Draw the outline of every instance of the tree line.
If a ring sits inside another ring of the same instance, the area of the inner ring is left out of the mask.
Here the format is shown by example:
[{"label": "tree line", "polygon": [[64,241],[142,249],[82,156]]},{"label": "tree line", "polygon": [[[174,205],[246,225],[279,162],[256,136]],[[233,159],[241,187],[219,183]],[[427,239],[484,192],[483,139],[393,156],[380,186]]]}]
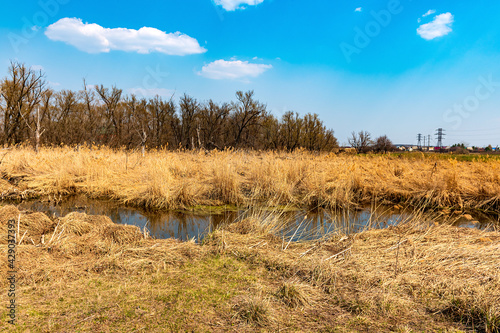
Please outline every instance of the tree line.
[{"label": "tree line", "polygon": [[290,111],[277,118],[268,111],[266,105],[256,99],[253,91],[236,92],[236,101],[219,103],[212,100],[202,102],[186,94],[180,97],[179,102],[175,102],[173,96],[166,98],[160,96],[145,98],[125,94],[118,87],[88,86],[84,80],[82,89],[78,91],[67,90],[55,91],[48,86],[44,73],[17,62],[11,62],[7,76],[0,81],[0,108],[1,118],[0,141],[5,147],[30,142],[38,149],[39,145],[49,146],[95,144],[113,147],[146,148],[163,147],[174,149],[221,149],[228,148],[291,150],[302,148],[312,151],[329,151],[339,146],[332,129],[327,129],[317,114],[308,113],[302,117],[298,113]]},{"label": "tree line", "polygon": [[366,131],[359,131],[358,133],[352,132],[350,137],[348,138],[348,142],[351,147],[355,149],[358,154],[361,153],[375,152],[376,153],[385,153],[397,150],[396,149],[391,140],[385,135],[377,137],[374,141],[370,133]]}]

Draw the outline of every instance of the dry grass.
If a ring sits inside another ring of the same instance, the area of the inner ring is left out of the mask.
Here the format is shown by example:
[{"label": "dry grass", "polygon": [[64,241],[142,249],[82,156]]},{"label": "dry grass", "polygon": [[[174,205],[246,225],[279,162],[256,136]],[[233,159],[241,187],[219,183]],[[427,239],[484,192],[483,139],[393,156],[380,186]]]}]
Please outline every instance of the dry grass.
[{"label": "dry grass", "polygon": [[233,318],[237,319],[245,324],[253,325],[263,327],[269,325],[272,320],[271,308],[268,300],[267,300],[261,295],[245,295],[236,298],[233,302],[235,303],[232,308],[232,310],[234,313]]},{"label": "dry grass", "polygon": [[4,178],[10,180],[0,184],[0,190],[4,198],[39,196],[48,196],[55,200],[70,194],[80,193],[92,197],[100,197],[118,200],[127,204],[157,209],[176,209],[199,205],[258,205],[272,206],[281,205],[338,207],[345,208],[371,202],[375,199],[389,203],[402,203],[432,207],[454,207],[462,209],[478,209],[498,211],[500,195],[500,160],[484,158],[472,161],[459,161],[435,155],[414,155],[410,158],[388,155],[359,156],[327,154],[316,155],[301,151],[293,153],[224,151],[220,152],[193,152],[149,151],[143,158],[140,154],[103,148],[85,149],[58,148],[54,149],[42,149],[38,155],[28,149],[14,149],[5,156],[0,167]]},{"label": "dry grass", "polygon": [[[454,227],[447,224],[421,224],[423,216],[419,214],[399,226],[381,230],[370,230],[354,235],[332,235],[328,238],[313,242],[294,243],[286,248],[287,240],[280,240],[265,218],[260,229],[254,220],[247,219],[237,222],[237,227],[229,226],[229,230],[239,233],[229,233],[223,229],[212,234],[206,241],[217,246],[219,253],[229,254],[241,260],[262,266],[283,280],[273,295],[285,305],[294,308],[305,306],[310,312],[312,308],[331,309],[363,320],[359,329],[365,324],[370,330],[386,331],[399,328],[403,331],[423,330],[430,331],[447,330],[464,329],[479,332],[500,332],[500,233]],[[252,232],[241,225],[249,220]],[[449,328],[445,322],[455,322]]]},{"label": "dry grass", "polygon": [[13,206],[5,206],[0,209],[0,220],[5,223],[0,224],[0,229],[2,236],[0,239],[0,244],[7,244],[7,221],[10,219],[14,219],[19,230],[19,236],[18,240],[20,241],[24,240],[33,242],[34,239],[39,242],[43,237],[53,231],[56,225],[54,221],[50,220],[47,216],[42,213],[21,214],[19,210]]},{"label": "dry grass", "polygon": [[286,305],[293,308],[301,307],[306,306],[310,304],[309,297],[311,293],[311,288],[308,288],[308,285],[304,284],[294,281],[286,281],[281,284],[275,296],[282,301]]},{"label": "dry grass", "polygon": [[[435,224],[423,225],[416,220],[383,230],[370,230],[351,236],[336,234],[316,242],[291,242],[277,237],[279,230],[263,215],[250,216],[234,228],[222,228],[212,233],[202,245],[174,240],[155,240],[144,237],[137,228],[112,225],[107,218],[75,213],[54,220],[21,212],[20,234],[27,230],[30,240],[18,246],[18,324],[15,328],[6,324],[6,308],[0,310],[0,331],[58,332],[75,331],[228,331],[249,332],[257,330],[267,331],[350,332],[366,331],[375,332],[468,332],[500,332],[500,232],[489,232]],[[0,208],[0,223],[3,229],[8,219],[19,218],[19,212],[14,206]],[[3,277],[7,269],[6,246],[0,248],[0,270]],[[1,293],[0,302],[6,304],[6,293]],[[2,278],[0,288],[5,289],[7,281]],[[249,221],[252,227],[244,228],[244,221]]]}]

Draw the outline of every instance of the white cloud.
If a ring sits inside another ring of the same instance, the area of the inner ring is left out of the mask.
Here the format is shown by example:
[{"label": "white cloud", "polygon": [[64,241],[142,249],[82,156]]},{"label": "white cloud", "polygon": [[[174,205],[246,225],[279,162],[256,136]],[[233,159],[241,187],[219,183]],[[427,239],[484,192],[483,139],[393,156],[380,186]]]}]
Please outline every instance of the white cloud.
[{"label": "white cloud", "polygon": [[128,93],[144,97],[152,97],[156,96],[169,97],[173,95],[174,91],[169,89],[161,88],[154,88],[148,89],[137,87],[136,88],[132,88],[128,89]]},{"label": "white cloud", "polygon": [[197,40],[189,36],[179,32],[173,33],[166,33],[155,28],[143,27],[138,30],[123,28],[105,28],[97,24],[83,23],[81,19],[75,18],[64,18],[47,27],[45,34],[49,39],[56,41],[61,41],[71,45],[82,51],[90,53],[106,53],[112,50],[117,50],[147,54],[153,52],[157,52],[172,55],[179,55],[196,54],[206,52],[206,49],[200,46]]},{"label": "white cloud", "polygon": [[197,74],[212,79],[233,79],[231,80],[240,79],[247,79],[251,77],[256,77],[260,75],[273,66],[271,65],[250,63],[247,61],[231,60],[233,61],[217,60],[207,65],[203,66],[202,70]]},{"label": "white cloud", "polygon": [[355,12],[362,12],[362,7],[359,7],[355,9]]},{"label": "white cloud", "polygon": [[423,24],[417,29],[417,33],[423,38],[427,40],[431,40],[448,34],[452,31],[451,26],[454,21],[454,17],[450,12],[446,13],[435,16],[433,21],[429,23]]},{"label": "white cloud", "polygon": [[226,11],[234,11],[238,9],[244,9],[248,6],[254,6],[259,4],[263,2],[265,0],[214,0],[215,4],[218,5],[222,6]]},{"label": "white cloud", "polygon": [[60,83],[56,82],[49,81],[48,84],[53,87],[56,87],[61,85]]},{"label": "white cloud", "polygon": [[430,10],[423,15],[421,16],[424,17],[437,13],[436,12],[436,10]]}]

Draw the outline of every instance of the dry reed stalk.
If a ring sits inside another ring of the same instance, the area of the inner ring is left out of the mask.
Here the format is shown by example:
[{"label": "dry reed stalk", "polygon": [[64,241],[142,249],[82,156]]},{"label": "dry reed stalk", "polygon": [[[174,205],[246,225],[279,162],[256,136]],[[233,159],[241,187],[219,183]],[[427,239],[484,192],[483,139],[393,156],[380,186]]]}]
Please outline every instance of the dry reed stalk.
[{"label": "dry reed stalk", "polygon": [[[117,233],[121,226],[110,224],[107,218],[74,213],[60,219],[56,233],[57,221],[52,221],[49,228],[44,227],[44,218],[21,213],[20,228],[28,231],[28,235],[37,235],[51,240],[42,243],[19,245],[19,285],[37,289],[37,293],[26,293],[24,297],[44,297],[42,290],[63,290],[62,285],[93,281],[108,283],[114,278],[120,289],[133,275],[141,279],[150,274],[158,277],[167,276],[178,267],[196,266],[202,258],[237,258],[233,262],[249,264],[255,274],[249,281],[257,281],[264,286],[258,290],[258,298],[250,298],[255,288],[232,299],[234,306],[227,322],[228,328],[237,318],[236,328],[249,331],[258,326],[271,330],[277,321],[283,326],[281,314],[285,313],[298,318],[314,318],[315,322],[345,318],[371,320],[369,328],[378,331],[388,330],[386,326],[376,326],[387,321],[396,325],[408,326],[417,331],[444,327],[464,330],[473,326],[476,330],[497,332],[500,326],[500,274],[500,233],[461,228],[412,220],[383,230],[367,230],[355,236],[336,234],[318,241],[304,242],[290,242],[286,252],[279,236],[283,223],[269,214],[253,211],[246,218],[254,217],[253,226],[246,234],[236,233],[241,229],[228,227],[213,232],[202,245],[172,240],[145,240],[138,227],[131,237],[139,236],[130,242],[128,227]],[[6,220],[18,217],[20,212],[12,206],[0,208],[0,221],[3,226]],[[2,272],[6,269],[6,247],[0,247],[0,265]],[[394,276],[395,248],[399,248],[398,275]],[[324,260],[339,254],[351,253],[342,260]],[[29,316],[30,323],[40,323],[38,316]],[[193,281],[198,291],[205,280]],[[333,317],[321,317],[317,313],[331,313]],[[145,290],[139,290],[136,295],[143,296]],[[318,327],[307,326],[304,330],[313,330]],[[0,286],[4,288],[6,281],[1,280]],[[339,321],[343,326],[353,323]],[[361,330],[368,326],[354,326]],[[122,321],[123,314],[116,316]],[[154,297],[145,298],[152,302]],[[427,324],[435,325],[428,329]]]},{"label": "dry reed stalk", "polygon": [[[103,197],[122,201],[128,204],[158,209],[166,208],[171,209],[199,205],[216,205],[225,204],[246,205],[251,204],[338,207],[344,208],[372,203],[373,198],[395,204],[404,203],[412,205],[426,204],[433,207],[454,207],[460,209],[498,210],[500,206],[500,161],[496,159],[461,162],[433,157],[395,158],[390,155],[380,156],[315,155],[302,151],[293,153],[224,151],[215,151],[207,154],[195,152],[175,152],[160,150],[147,152],[143,158],[140,152],[118,151],[100,147],[95,149],[82,148],[78,153],[70,148],[41,148],[38,154],[26,149],[12,149],[2,164],[2,170],[8,179],[15,179],[7,191],[11,191],[13,186],[20,193],[29,190],[26,195],[50,195],[64,196],[80,192],[90,197]],[[128,155],[130,161],[140,161],[132,168],[124,169],[123,164]]]},{"label": "dry reed stalk", "polygon": [[[332,235],[327,241],[292,243],[285,253],[275,228],[269,226],[269,221],[260,220],[264,227],[254,226],[249,233],[239,234],[241,227],[229,230],[233,231],[225,236],[226,252],[242,260],[250,260],[254,264],[263,262],[287,278],[294,277],[305,283],[324,289],[330,293],[340,288],[357,289],[361,291],[343,295],[337,300],[341,306],[355,313],[376,314],[380,306],[405,307],[409,297],[414,307],[421,307],[469,326],[473,325],[486,332],[497,332],[500,328],[500,262],[500,233],[493,231],[483,231],[454,227],[449,224],[426,223],[423,208],[415,213],[414,218],[384,230],[366,230],[355,237]],[[386,313],[391,316],[410,315],[400,310]],[[329,260],[347,253],[351,255],[338,262]],[[267,236],[263,230],[272,231]],[[211,238],[217,239],[218,231]],[[355,280],[357,287],[351,285]]]}]

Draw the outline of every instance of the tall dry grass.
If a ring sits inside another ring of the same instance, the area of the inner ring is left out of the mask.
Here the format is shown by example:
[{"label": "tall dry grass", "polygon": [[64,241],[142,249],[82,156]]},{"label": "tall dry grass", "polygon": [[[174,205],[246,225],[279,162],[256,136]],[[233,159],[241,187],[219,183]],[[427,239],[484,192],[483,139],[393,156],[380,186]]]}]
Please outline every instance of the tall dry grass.
[{"label": "tall dry grass", "polygon": [[[18,326],[11,326],[5,319],[0,322],[0,331],[45,331],[50,332],[85,331],[128,331],[135,329],[151,332],[164,332],[166,327],[174,331],[287,331],[450,332],[471,332],[500,333],[500,233],[422,222],[420,214],[402,224],[382,230],[368,230],[354,235],[334,234],[319,240],[303,242],[289,242],[279,236],[282,224],[270,214],[249,213],[248,218],[215,231],[201,244],[145,237],[137,227],[114,225],[107,217],[73,213],[53,220],[40,213],[31,214],[19,211],[15,206],[0,207],[0,234],[5,235],[9,219],[19,220],[18,242],[16,259],[19,308]],[[8,269],[7,246],[0,246],[0,276],[6,276]],[[7,293],[1,293],[0,302],[8,305]],[[7,289],[8,280],[0,279],[0,288]],[[6,319],[7,307],[0,310],[0,317]],[[5,244],[6,237],[1,236],[0,244]]]},{"label": "tall dry grass", "polygon": [[1,184],[2,197],[14,194],[51,196],[57,198],[78,193],[89,196],[119,200],[127,204],[157,209],[176,209],[199,205],[219,205],[224,204],[245,205],[258,204],[274,206],[281,205],[339,207],[343,208],[370,203],[375,199],[389,203],[402,203],[440,207],[456,207],[462,209],[498,210],[500,195],[500,160],[465,161],[428,157],[421,155],[410,159],[387,155],[354,156],[329,154],[317,155],[302,151],[293,153],[224,151],[202,152],[175,152],[164,150],[153,150],[144,154],[106,148],[82,148],[77,151],[71,148],[45,148],[38,155],[28,149],[13,149],[4,156],[0,169],[4,178],[9,180],[10,184]]},{"label": "tall dry grass", "polygon": [[[422,330],[414,326],[422,325],[429,331],[443,331],[426,326],[425,320],[432,316],[437,320],[459,323],[467,330],[490,333],[500,332],[500,233],[496,231],[483,231],[453,226],[453,217],[441,223],[431,222],[427,214],[420,209],[398,225],[383,229],[367,229],[359,233],[346,235],[340,232],[333,232],[313,241],[290,242],[292,238],[279,238],[283,223],[269,214],[250,213],[248,217],[215,231],[206,238],[205,245],[215,246],[217,254],[234,256],[240,260],[263,266],[282,280],[274,296],[289,307],[321,308],[320,304],[328,298],[328,311],[338,307],[352,315],[375,319],[376,325],[381,323],[410,322],[416,332]],[[393,329],[371,327],[368,331],[393,331]]]}]

